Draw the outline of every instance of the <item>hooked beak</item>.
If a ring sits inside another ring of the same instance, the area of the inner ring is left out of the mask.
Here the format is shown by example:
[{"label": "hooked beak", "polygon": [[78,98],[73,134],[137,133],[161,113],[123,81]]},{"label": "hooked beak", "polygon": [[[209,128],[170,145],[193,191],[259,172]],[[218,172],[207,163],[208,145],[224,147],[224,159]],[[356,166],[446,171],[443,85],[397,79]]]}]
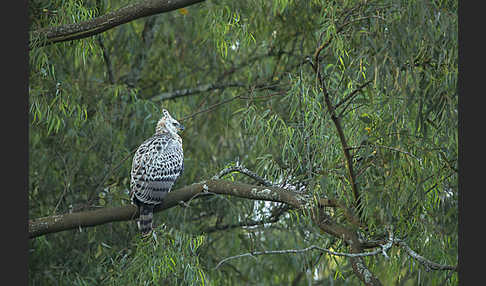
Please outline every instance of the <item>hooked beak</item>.
[{"label": "hooked beak", "polygon": [[182,131],[186,128],[181,124],[179,123],[177,127],[179,131]]}]

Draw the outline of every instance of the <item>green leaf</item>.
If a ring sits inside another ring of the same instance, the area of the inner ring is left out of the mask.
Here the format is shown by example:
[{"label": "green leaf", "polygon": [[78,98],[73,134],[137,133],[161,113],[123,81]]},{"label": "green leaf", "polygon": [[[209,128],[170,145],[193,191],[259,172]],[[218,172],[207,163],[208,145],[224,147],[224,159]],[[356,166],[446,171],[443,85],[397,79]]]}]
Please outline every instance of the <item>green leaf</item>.
[{"label": "green leaf", "polygon": [[367,124],[371,124],[372,122],[372,118],[369,114],[365,113],[362,113],[359,117],[360,120]]}]

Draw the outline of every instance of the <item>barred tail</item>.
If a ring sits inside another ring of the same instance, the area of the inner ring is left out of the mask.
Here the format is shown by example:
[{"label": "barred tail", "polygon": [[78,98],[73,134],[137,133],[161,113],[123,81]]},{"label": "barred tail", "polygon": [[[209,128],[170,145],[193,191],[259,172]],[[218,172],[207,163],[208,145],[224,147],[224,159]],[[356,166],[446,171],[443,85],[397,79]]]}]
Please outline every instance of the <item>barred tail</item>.
[{"label": "barred tail", "polygon": [[142,234],[142,235],[146,235],[150,233],[152,230],[153,211],[154,205],[151,205],[142,203],[139,205],[140,215],[139,213],[139,218],[137,222],[138,227]]}]

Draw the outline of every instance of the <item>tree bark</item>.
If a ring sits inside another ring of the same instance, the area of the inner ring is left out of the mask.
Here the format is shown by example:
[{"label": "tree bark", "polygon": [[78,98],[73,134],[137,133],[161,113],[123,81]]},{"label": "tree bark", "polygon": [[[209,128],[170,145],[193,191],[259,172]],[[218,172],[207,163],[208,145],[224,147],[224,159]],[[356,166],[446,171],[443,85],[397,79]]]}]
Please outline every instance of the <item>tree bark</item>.
[{"label": "tree bark", "polygon": [[[216,194],[229,195],[256,200],[265,200],[285,203],[294,207],[298,208],[303,205],[303,201],[300,195],[280,188],[258,186],[223,180],[210,180],[190,185],[168,193],[163,203],[157,206],[153,212],[159,212],[173,207],[178,205],[182,202],[188,202],[207,192]],[[84,227],[89,227],[117,221],[126,221],[134,219],[138,217],[138,211],[136,206],[132,205],[128,205],[123,207],[105,208],[96,210],[52,216],[29,220],[29,239],[50,233],[52,233]]]},{"label": "tree bark", "polygon": [[203,0],[142,0],[132,4],[121,8],[115,11],[106,14],[83,22],[53,27],[42,28],[31,32],[31,38],[29,41],[29,49],[36,47],[48,45],[53,43],[67,41],[89,37],[103,32],[112,28],[137,19],[157,14],[171,11],[205,1]]},{"label": "tree bark", "polygon": [[[362,253],[364,249],[363,245],[361,243],[355,230],[345,227],[334,222],[331,216],[328,215],[322,208],[315,208],[312,216],[313,220],[321,230],[336,237],[343,239],[346,245],[348,245],[350,249],[350,253]],[[354,274],[367,286],[382,286],[382,284],[375,274],[370,271],[366,266],[362,257],[351,257],[350,260]]]}]

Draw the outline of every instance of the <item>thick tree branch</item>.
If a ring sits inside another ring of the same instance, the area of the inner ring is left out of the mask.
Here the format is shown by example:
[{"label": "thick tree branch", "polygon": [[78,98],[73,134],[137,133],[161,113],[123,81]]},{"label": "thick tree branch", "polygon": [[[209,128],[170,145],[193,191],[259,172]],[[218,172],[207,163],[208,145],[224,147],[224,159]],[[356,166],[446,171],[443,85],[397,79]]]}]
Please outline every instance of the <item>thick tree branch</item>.
[{"label": "thick tree branch", "polygon": [[[194,198],[199,194],[207,192],[224,195],[231,195],[244,198],[256,200],[265,200],[285,203],[293,207],[299,208],[304,205],[304,201],[300,195],[284,189],[273,187],[257,186],[223,180],[209,180],[190,185],[168,193],[164,202],[155,209],[154,212],[159,212],[178,205],[182,202],[188,201]],[[106,208],[90,211],[45,217],[32,220],[29,220],[29,238],[31,238],[43,235],[77,228],[94,226],[117,221],[126,221],[135,219],[138,215],[136,206],[130,205],[113,208]]]},{"label": "thick tree branch", "polygon": [[[321,230],[334,236],[342,239],[350,248],[350,253],[356,254],[359,253],[363,253],[364,248],[357,234],[354,230],[335,223],[332,218],[325,212],[323,208],[316,208],[312,215],[313,220]],[[351,257],[350,259],[354,273],[366,286],[372,286],[383,285],[378,279],[366,266],[362,258],[363,257]],[[393,240],[392,236],[389,240]]]},{"label": "thick tree branch", "polygon": [[67,41],[84,38],[98,34],[115,27],[140,18],[171,11],[205,1],[203,0],[141,0],[133,4],[128,5],[115,11],[106,14],[83,22],[53,27],[44,28],[31,32],[31,39],[29,42],[29,49],[32,49],[34,45],[33,41],[41,40],[35,43],[35,46],[43,46],[58,42]]}]

